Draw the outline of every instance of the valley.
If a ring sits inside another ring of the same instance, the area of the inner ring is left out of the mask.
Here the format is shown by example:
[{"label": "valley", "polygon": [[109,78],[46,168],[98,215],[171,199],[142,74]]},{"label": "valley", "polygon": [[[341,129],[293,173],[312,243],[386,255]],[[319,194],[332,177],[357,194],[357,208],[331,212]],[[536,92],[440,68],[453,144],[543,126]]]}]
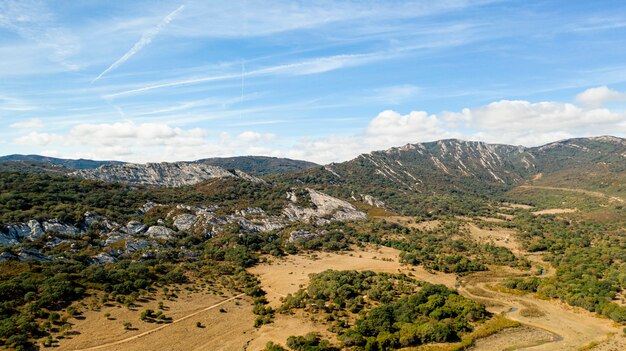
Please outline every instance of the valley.
[{"label": "valley", "polygon": [[[240,163],[257,174],[198,163],[149,165],[117,164],[60,172],[55,167],[70,167],[73,163],[54,165],[2,163],[1,182],[0,220],[2,321],[0,339],[6,349],[113,350],[152,350],[155,346],[175,350],[332,350],[621,350],[626,348],[625,270],[624,206],[619,187],[604,193],[582,173],[592,165],[603,162],[611,177],[621,177],[622,161],[613,157],[626,146],[622,140],[593,138],[564,141],[533,149],[527,149],[450,140],[402,147],[361,156],[352,161],[320,167],[303,163],[300,171],[267,173],[276,163],[289,170],[300,165],[287,161],[248,158]],[[566,171],[581,173],[567,184],[554,178]],[[554,170],[554,161],[566,157],[571,161]],[[588,155],[600,142],[602,151]]]}]

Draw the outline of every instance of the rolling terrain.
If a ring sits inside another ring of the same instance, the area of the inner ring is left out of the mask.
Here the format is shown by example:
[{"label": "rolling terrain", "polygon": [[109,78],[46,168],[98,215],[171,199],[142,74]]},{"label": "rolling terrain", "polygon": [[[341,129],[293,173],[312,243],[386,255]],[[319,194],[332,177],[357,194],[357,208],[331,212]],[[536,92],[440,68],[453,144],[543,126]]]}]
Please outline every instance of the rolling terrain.
[{"label": "rolling terrain", "polygon": [[626,348],[626,257],[624,233],[626,226],[626,140],[610,136],[564,140],[533,148],[451,140],[407,145],[361,155],[350,161],[322,166],[292,160],[256,157],[153,164],[110,163],[97,165],[81,159],[80,164],[35,158],[0,161],[0,298],[0,343],[7,349],[118,350],[151,350],[158,346],[175,350],[464,350],[621,350]]}]

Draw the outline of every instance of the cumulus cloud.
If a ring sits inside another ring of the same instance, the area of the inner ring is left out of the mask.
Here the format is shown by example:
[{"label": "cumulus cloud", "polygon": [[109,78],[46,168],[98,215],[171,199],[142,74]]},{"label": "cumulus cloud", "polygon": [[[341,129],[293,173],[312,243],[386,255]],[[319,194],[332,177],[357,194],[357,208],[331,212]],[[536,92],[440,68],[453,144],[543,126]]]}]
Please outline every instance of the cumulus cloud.
[{"label": "cumulus cloud", "polygon": [[608,134],[622,136],[626,135],[626,112],[599,107],[551,101],[534,103],[520,100],[502,100],[475,108],[465,108],[460,111],[446,111],[436,114],[430,114],[424,111],[412,111],[404,115],[395,111],[389,110],[380,113],[370,121],[365,129],[355,135],[335,136],[314,139],[304,138],[288,152],[289,157],[303,158],[323,163],[348,160],[362,153],[411,143],[450,138],[529,146],[536,146],[557,140],[575,137]]},{"label": "cumulus cloud", "polygon": [[18,145],[29,146],[46,146],[54,142],[58,142],[62,140],[62,136],[54,134],[37,132],[34,131],[19,137],[14,140],[14,144]]},{"label": "cumulus cloud", "polygon": [[626,93],[621,92],[611,89],[606,86],[601,86],[588,89],[581,93],[576,96],[576,100],[580,103],[586,106],[601,106],[608,102],[619,101],[626,101]]},{"label": "cumulus cloud", "polygon": [[626,112],[602,107],[553,101],[533,102],[518,100],[501,100],[482,106],[432,114],[424,111],[412,111],[405,114],[391,110],[385,110],[375,116],[354,133],[313,138],[307,136],[291,139],[270,133],[247,130],[236,133],[212,132],[199,128],[181,128],[162,123],[135,123],[131,121],[97,124],[78,124],[63,134],[54,134],[32,131],[13,140],[19,145],[44,146],[48,149],[61,150],[82,150],[77,154],[64,156],[117,159],[138,162],[189,160],[218,156],[251,155],[282,156],[324,163],[344,161],[355,157],[359,154],[406,144],[450,138],[529,146],[535,146],[566,138],[609,134],[619,136],[626,136]]},{"label": "cumulus cloud", "polygon": [[135,123],[130,120],[121,122],[94,124],[88,123],[78,124],[63,133],[56,133],[31,132],[16,138],[12,141],[18,145],[45,148],[39,152],[47,155],[54,151],[55,156],[75,158],[112,159],[134,162],[149,162],[191,160],[215,156],[231,156],[239,154],[252,154],[275,155],[276,151],[272,146],[278,137],[274,134],[246,131],[233,135],[225,132],[213,135],[203,128],[183,128],[171,126],[165,123]]},{"label": "cumulus cloud", "polygon": [[13,123],[9,126],[12,128],[19,129],[37,129],[42,128],[45,126],[42,120],[37,118],[32,118],[34,119],[30,119]]}]

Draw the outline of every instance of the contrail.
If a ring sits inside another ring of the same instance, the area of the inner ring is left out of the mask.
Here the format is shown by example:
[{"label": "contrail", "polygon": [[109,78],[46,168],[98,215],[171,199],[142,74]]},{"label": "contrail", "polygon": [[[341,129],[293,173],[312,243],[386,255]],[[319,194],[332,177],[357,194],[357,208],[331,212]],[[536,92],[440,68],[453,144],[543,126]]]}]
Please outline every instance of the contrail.
[{"label": "contrail", "polygon": [[94,83],[107,73],[112,70],[118,67],[129,59],[147,45],[150,44],[154,37],[160,33],[165,27],[168,24],[182,11],[185,6],[186,5],[182,5],[166,16],[156,27],[149,31],[143,34],[139,41],[134,44],[134,46],[119,59],[116,61],[91,82]]}]

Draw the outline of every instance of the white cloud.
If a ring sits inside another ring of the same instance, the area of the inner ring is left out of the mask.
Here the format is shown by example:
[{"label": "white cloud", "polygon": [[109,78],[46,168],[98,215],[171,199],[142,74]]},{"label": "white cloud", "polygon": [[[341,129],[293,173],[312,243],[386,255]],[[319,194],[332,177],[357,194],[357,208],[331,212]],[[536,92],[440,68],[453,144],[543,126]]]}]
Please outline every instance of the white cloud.
[{"label": "white cloud", "polygon": [[238,140],[242,141],[243,142],[250,143],[267,142],[272,141],[277,138],[274,134],[268,133],[260,133],[252,131],[245,131],[238,135]]},{"label": "white cloud", "polygon": [[626,101],[626,93],[619,92],[615,90],[611,89],[606,86],[600,86],[598,87],[590,88],[581,93],[576,96],[576,100],[580,103],[587,106],[601,106],[608,102],[619,101]]},{"label": "white cloud", "polygon": [[205,129],[173,127],[165,123],[136,123],[129,121],[98,124],[78,124],[63,134],[54,134],[34,132],[15,138],[14,143],[19,145],[42,146],[62,152],[79,149],[84,151],[64,156],[116,159],[138,162],[189,160],[218,156],[251,155],[283,156],[325,163],[350,160],[359,154],[406,144],[449,138],[457,138],[518,145],[535,146],[566,138],[609,134],[619,136],[626,136],[626,112],[604,108],[584,106],[554,101],[534,102],[516,100],[502,100],[478,107],[430,114],[424,111],[414,111],[404,114],[391,110],[382,111],[355,133],[314,138],[306,137],[291,139],[270,133],[246,130],[234,134],[223,132],[209,132]]},{"label": "white cloud", "polygon": [[244,74],[238,73],[223,74],[161,82],[132,89],[104,95],[104,99],[111,99],[123,96],[148,92],[154,90],[209,82],[229,80],[242,80],[242,74],[245,78],[265,76],[288,76],[307,75],[323,73],[343,68],[361,65],[377,61],[389,59],[398,55],[390,52],[374,52],[365,54],[339,55],[316,58],[304,60],[297,62],[272,66],[249,71]]},{"label": "white cloud", "polygon": [[454,124],[458,123],[468,128],[486,130],[519,130],[530,129],[538,131],[547,131],[556,129],[589,128],[590,124],[601,125],[615,122],[624,117],[620,114],[603,108],[584,108],[572,104],[559,102],[545,102],[533,103],[526,101],[501,100],[501,101],[491,103],[485,106],[473,109],[466,108],[459,112],[442,112],[442,117],[447,121]]},{"label": "white cloud", "polygon": [[35,108],[27,104],[27,102],[17,98],[6,96],[0,96],[0,110],[6,111],[17,112],[21,112],[34,110]]},{"label": "white cloud", "polygon": [[13,141],[15,145],[32,146],[47,146],[47,145],[55,142],[59,142],[64,139],[59,135],[47,133],[31,132],[26,135],[21,136],[17,138]]},{"label": "white cloud", "polygon": [[39,129],[44,127],[45,126],[42,120],[37,118],[32,118],[34,119],[30,119],[16,122],[10,125],[11,128],[20,129]]},{"label": "white cloud", "polygon": [[278,138],[274,134],[251,131],[245,131],[234,136],[224,132],[212,136],[206,130],[198,128],[191,128],[185,129],[168,125],[164,123],[144,123],[138,124],[130,121],[112,123],[92,124],[87,123],[77,124],[64,133],[53,133],[31,132],[13,139],[14,144],[34,147],[46,147],[41,153],[48,153],[54,151],[55,156],[75,158],[112,159],[135,162],[150,162],[192,160],[216,156],[230,156],[238,154],[258,154],[269,155],[276,152],[273,146]]},{"label": "white cloud", "polygon": [[552,101],[535,103],[524,101],[501,100],[478,108],[466,108],[456,112],[442,112],[438,114],[429,114],[423,111],[413,111],[405,115],[389,110],[382,112],[372,119],[363,131],[355,135],[322,137],[314,139],[304,138],[287,152],[289,157],[301,158],[323,163],[348,160],[362,153],[413,143],[450,138],[529,146],[536,146],[562,139],[585,136],[604,135],[626,136],[626,113],[602,108],[581,107],[573,104]]}]

